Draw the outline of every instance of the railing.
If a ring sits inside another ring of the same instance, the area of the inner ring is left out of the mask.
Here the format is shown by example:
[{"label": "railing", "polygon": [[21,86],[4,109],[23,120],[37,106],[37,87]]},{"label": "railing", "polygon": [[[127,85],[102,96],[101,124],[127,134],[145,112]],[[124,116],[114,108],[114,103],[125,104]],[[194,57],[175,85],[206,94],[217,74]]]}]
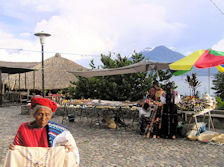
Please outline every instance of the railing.
[{"label": "railing", "polygon": [[7,91],[9,92],[5,92],[3,95],[3,103],[28,103],[31,99],[34,96],[30,95],[29,96],[29,92],[23,92],[11,91]]}]

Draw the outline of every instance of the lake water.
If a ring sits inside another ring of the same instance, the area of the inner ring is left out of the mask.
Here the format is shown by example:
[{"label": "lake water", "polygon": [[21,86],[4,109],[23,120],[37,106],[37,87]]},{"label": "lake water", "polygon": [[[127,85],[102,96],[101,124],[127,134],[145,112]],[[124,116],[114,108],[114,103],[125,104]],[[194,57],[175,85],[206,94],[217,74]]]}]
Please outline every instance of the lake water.
[{"label": "lake water", "polygon": [[[209,88],[209,81],[208,76],[197,76],[197,78],[201,83],[201,84],[198,88],[199,94],[200,96],[206,93],[209,93],[209,89],[210,90],[210,94],[211,96],[215,96],[215,90],[211,89],[214,86],[212,82],[214,78],[214,76],[210,76],[210,89]],[[175,81],[176,86],[178,86],[178,88],[176,90],[182,95],[191,95],[191,89],[190,89],[188,84],[185,80],[186,78],[187,77],[183,75],[181,76],[173,76],[171,79],[171,81]]]}]

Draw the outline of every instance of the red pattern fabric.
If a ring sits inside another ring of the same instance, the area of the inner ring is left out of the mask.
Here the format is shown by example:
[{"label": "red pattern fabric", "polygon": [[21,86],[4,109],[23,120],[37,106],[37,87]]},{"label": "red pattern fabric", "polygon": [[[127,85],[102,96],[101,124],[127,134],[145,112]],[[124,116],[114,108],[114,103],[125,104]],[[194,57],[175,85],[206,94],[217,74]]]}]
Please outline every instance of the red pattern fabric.
[{"label": "red pattern fabric", "polygon": [[48,107],[49,108],[53,111],[51,112],[55,112],[57,109],[57,104],[49,99],[47,98],[43,98],[37,97],[39,98],[33,97],[31,100],[31,109],[37,104]]},{"label": "red pattern fabric", "polygon": [[[151,88],[149,92],[149,97],[153,99],[154,101],[155,99],[155,95],[157,90],[155,88]],[[160,91],[163,91],[161,90],[163,89],[159,88]]]},{"label": "red pattern fabric", "polygon": [[13,142],[14,145],[18,145],[28,147],[49,147],[48,141],[47,138],[47,129],[46,127],[38,129],[39,128],[30,128],[27,124],[29,123],[22,123],[19,128]]}]

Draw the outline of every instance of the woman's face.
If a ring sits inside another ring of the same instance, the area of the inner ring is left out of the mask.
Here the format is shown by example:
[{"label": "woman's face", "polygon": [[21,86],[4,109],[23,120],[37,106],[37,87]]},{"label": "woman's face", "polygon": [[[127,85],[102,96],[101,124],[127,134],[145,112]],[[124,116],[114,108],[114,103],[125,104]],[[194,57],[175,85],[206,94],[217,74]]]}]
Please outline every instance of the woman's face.
[{"label": "woman's face", "polygon": [[159,86],[155,83],[153,83],[153,87],[156,88]]},{"label": "woman's face", "polygon": [[40,108],[35,114],[34,117],[36,121],[36,125],[41,128],[46,126],[51,118],[52,116],[52,112],[48,109],[44,108]]}]

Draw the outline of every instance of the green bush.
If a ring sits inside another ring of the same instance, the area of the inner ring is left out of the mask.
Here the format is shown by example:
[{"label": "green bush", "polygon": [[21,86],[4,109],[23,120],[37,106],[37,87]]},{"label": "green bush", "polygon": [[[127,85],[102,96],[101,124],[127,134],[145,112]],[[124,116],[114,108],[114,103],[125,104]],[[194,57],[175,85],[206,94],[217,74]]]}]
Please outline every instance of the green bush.
[{"label": "green bush", "polygon": [[224,110],[224,101],[222,101],[220,97],[216,97],[217,103],[217,108],[220,109]]}]

